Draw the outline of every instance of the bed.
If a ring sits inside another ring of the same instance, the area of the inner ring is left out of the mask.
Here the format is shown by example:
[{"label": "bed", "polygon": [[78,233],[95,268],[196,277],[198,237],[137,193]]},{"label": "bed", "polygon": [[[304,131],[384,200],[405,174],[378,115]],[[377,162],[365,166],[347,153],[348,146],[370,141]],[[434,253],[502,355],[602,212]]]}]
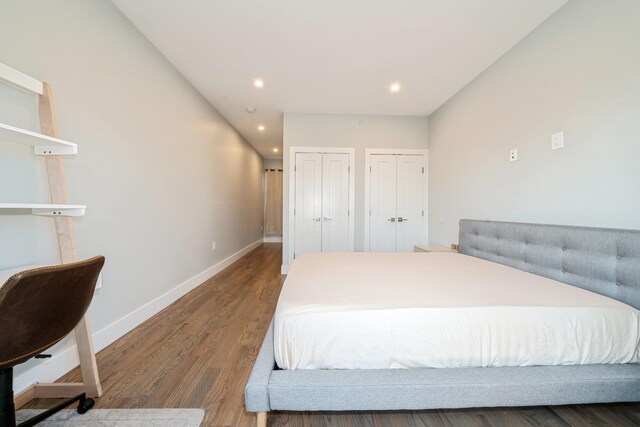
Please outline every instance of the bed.
[{"label": "bed", "polygon": [[[640,231],[467,220],[460,221],[459,254],[398,254],[387,258],[377,254],[344,254],[328,263],[335,268],[313,271],[318,260],[301,258],[295,262],[286,281],[295,280],[296,286],[289,290],[285,281],[277,312],[262,345],[245,390],[246,409],[258,413],[258,425],[265,425],[268,410],[312,411],[329,410],[409,410],[443,408],[545,405],[640,401],[640,367],[638,351],[638,309],[640,305]],[[546,328],[555,331],[556,342],[547,343],[549,350],[574,339],[567,352],[531,354],[536,342],[518,341],[519,345],[501,353],[480,341],[466,347],[453,339],[475,325],[480,329],[493,328],[506,345],[517,335],[533,336]],[[424,324],[453,323],[462,316],[456,334],[433,334],[422,344],[415,338],[427,329]],[[450,302],[452,293],[480,303],[480,309],[459,313],[461,301]],[[383,293],[384,286],[375,286],[375,282],[393,282],[395,292]],[[356,346],[347,344],[360,333],[363,338]],[[385,330],[391,323],[405,326],[391,331]],[[354,348],[374,356],[364,359]],[[457,286],[457,292],[447,293],[440,290]],[[505,329],[505,319],[517,319]],[[390,347],[389,337],[400,337]],[[501,283],[497,287],[487,288],[493,281]],[[413,346],[396,345],[410,340]],[[429,299],[420,301],[420,295],[430,295]],[[367,270],[367,261],[377,268]],[[428,292],[420,292],[421,283]],[[515,312],[512,307],[527,308]],[[382,299],[385,307],[376,305]]]}]

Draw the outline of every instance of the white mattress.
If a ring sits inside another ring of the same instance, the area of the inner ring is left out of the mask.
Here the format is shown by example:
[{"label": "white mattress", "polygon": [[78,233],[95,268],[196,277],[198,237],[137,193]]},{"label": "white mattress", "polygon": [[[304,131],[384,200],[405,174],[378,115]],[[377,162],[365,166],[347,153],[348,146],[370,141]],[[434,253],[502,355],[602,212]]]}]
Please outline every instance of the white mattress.
[{"label": "white mattress", "polygon": [[575,287],[495,263],[456,253],[421,253],[399,254],[365,253],[305,254],[295,259],[284,284],[274,318],[274,342],[276,362],[282,369],[383,369],[433,367],[437,368],[622,363],[640,362],[640,312],[624,303]]}]

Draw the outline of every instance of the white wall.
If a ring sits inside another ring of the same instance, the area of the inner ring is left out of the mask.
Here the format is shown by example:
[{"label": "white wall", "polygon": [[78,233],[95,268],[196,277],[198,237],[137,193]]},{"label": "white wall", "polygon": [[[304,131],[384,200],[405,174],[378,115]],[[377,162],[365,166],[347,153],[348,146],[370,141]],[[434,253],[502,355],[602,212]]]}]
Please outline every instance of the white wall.
[{"label": "white wall", "polygon": [[[262,158],[247,143],[162,56],[108,0],[35,1],[0,2],[0,61],[53,85],[61,137],[79,143],[79,156],[65,161],[72,202],[88,204],[87,216],[75,221],[80,258],[101,254],[106,256],[102,288],[96,293],[90,312],[92,327],[100,333],[99,348],[186,290],[210,276],[216,270],[213,266],[262,238]],[[59,262],[53,225],[49,218],[0,214],[0,269],[35,262]],[[43,159],[30,154],[28,149],[0,141],[0,201],[26,201],[49,200]],[[33,98],[4,86],[0,93],[0,120],[37,130],[37,112]],[[35,360],[17,370],[19,390],[30,377],[26,369],[35,366]],[[64,373],[52,369],[41,369],[44,382]],[[70,347],[71,339],[53,349],[54,358]],[[217,251],[211,252],[212,240],[217,242]]]},{"label": "white wall", "polygon": [[264,160],[264,168],[267,169],[282,169],[283,167],[283,160],[281,159],[273,159],[267,158],[265,159]]},{"label": "white wall", "polygon": [[284,183],[283,262],[289,259],[288,230],[289,182],[289,155],[290,147],[338,147],[355,148],[355,251],[362,251],[364,246],[364,224],[365,148],[427,148],[428,130],[426,117],[340,115],[318,114],[303,114],[285,113],[283,129]]},{"label": "white wall", "polygon": [[[462,218],[522,221],[640,229],[640,2],[633,0],[582,0],[570,2],[438,110],[430,116],[429,221],[431,242],[444,244],[457,241],[458,221]],[[552,151],[550,147],[551,134],[564,130],[565,149]],[[510,148],[518,148],[519,161],[508,162]]]}]

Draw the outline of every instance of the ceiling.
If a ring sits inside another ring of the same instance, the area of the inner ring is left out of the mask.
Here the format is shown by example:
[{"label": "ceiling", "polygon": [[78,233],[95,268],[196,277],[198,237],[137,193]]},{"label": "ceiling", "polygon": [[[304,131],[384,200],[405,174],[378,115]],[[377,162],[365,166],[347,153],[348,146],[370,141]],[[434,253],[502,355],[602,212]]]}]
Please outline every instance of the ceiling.
[{"label": "ceiling", "polygon": [[[452,96],[564,4],[566,0],[326,0],[319,1],[279,0],[111,0],[131,21],[265,158],[281,158],[283,112],[427,116]],[[253,86],[255,77],[265,80],[262,90]],[[395,81],[402,85],[397,93],[391,93],[389,87]],[[245,107],[256,107],[256,113],[248,114]]]}]

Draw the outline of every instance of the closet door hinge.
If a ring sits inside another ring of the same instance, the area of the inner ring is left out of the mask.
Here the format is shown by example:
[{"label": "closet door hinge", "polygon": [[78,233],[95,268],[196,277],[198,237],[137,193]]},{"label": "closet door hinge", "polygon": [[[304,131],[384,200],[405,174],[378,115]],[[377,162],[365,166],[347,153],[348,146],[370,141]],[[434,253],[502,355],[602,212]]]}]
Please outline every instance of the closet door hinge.
[{"label": "closet door hinge", "polygon": [[350,173],[350,166],[348,166],[348,173]]},{"label": "closet door hinge", "polygon": [[422,210],[422,215],[424,218],[424,210]]},{"label": "closet door hinge", "polygon": [[423,166],[422,169],[422,174],[424,174],[425,170]]},{"label": "closet door hinge", "polygon": [[370,165],[370,173],[372,173],[372,168]]},{"label": "closet door hinge", "polygon": [[350,209],[348,209],[348,216],[350,216]]}]

